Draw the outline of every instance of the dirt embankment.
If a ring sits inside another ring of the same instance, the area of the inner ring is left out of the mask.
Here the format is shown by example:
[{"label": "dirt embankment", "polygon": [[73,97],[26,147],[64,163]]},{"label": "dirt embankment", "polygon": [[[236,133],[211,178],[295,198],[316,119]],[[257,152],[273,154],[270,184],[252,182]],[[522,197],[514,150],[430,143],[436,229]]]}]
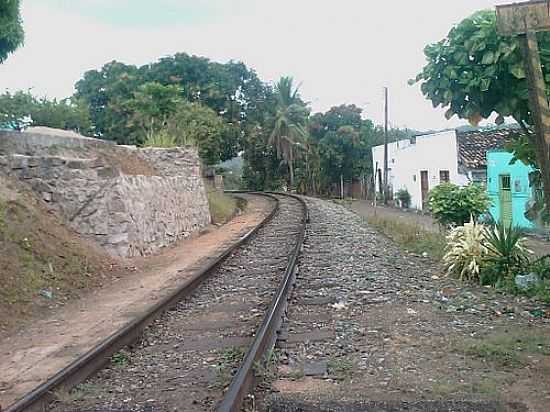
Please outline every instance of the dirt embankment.
[{"label": "dirt embankment", "polygon": [[89,288],[96,287],[119,276],[124,271],[119,262],[110,257],[97,246],[83,239],[60,223],[57,217],[44,206],[37,198],[10,179],[0,173],[0,286],[0,334],[4,334],[23,324],[25,320],[39,317],[53,308],[65,305],[70,300],[79,296]]}]

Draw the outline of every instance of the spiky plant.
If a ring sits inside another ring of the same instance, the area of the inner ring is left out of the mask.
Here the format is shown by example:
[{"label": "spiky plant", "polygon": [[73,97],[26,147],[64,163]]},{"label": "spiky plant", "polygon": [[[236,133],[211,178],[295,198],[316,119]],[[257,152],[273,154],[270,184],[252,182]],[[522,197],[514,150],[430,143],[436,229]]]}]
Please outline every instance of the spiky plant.
[{"label": "spiky plant", "polygon": [[488,252],[484,236],[486,228],[483,224],[477,224],[472,218],[472,222],[452,228],[447,236],[447,241],[446,252],[443,259],[448,274],[457,277],[462,280],[474,281],[478,281],[483,264]]},{"label": "spiky plant", "polygon": [[525,245],[526,240],[523,230],[517,227],[510,226],[506,226],[498,222],[497,224],[486,229],[484,234],[487,248],[487,259],[490,265],[494,267],[493,271],[496,275],[491,283],[497,282],[520,272],[529,264],[529,255],[533,253]]}]

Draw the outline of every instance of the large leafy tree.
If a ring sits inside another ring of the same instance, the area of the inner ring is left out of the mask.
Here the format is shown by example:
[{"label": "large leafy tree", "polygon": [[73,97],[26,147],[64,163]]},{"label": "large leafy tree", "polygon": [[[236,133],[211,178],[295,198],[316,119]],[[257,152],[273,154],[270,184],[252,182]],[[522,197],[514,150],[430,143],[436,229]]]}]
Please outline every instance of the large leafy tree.
[{"label": "large leafy tree", "polygon": [[151,138],[157,133],[164,128],[167,121],[176,111],[178,105],[181,101],[180,94],[180,87],[172,85],[166,86],[156,82],[149,82],[142,85],[133,93],[133,97],[120,103],[120,109],[129,113],[128,126],[134,130],[134,134],[140,137],[137,143],[142,143],[146,140]]},{"label": "large leafy tree", "polygon": [[10,53],[14,51],[23,44],[24,38],[24,32],[20,15],[20,0],[0,0],[0,63],[3,63]]},{"label": "large leafy tree", "polygon": [[165,129],[167,133],[174,137],[176,143],[180,146],[190,144],[198,146],[200,158],[207,164],[212,165],[224,160],[229,159],[236,155],[234,147],[229,147],[232,141],[227,130],[230,126],[225,123],[222,117],[218,116],[215,111],[201,104],[182,101],[175,106],[175,112],[166,120]]},{"label": "large leafy tree", "polygon": [[347,180],[366,175],[372,172],[371,149],[376,137],[376,130],[372,121],[363,119],[361,115],[362,109],[354,105],[342,105],[333,107],[325,113],[317,113],[310,119],[310,131],[315,149],[319,153],[321,187],[325,191],[329,190],[331,185],[339,182],[341,177]]},{"label": "large leafy tree", "polygon": [[282,160],[288,167],[290,182],[290,188],[294,187],[294,163],[297,150],[304,150],[304,144],[307,133],[306,127],[309,111],[299,95],[299,87],[294,86],[292,77],[282,77],[275,86],[276,107],[276,111],[273,123],[273,127],[269,139],[269,144],[274,147],[278,158]]},{"label": "large leafy tree", "polygon": [[[487,10],[478,12],[451,29],[447,37],[440,41],[425,48],[425,52],[428,62],[421,73],[410,83],[421,82],[421,92],[436,106],[447,108],[446,117],[451,118],[454,114],[475,124],[497,112],[497,123],[503,123],[505,117],[513,117],[523,129],[526,137],[517,144],[523,145],[518,153],[535,153],[536,162],[535,166],[539,168],[543,182],[546,204],[550,206],[550,146],[543,144],[538,144],[532,132],[533,122],[528,101],[528,87],[523,55],[518,38],[497,35],[495,11]],[[547,94],[550,89],[550,32],[538,33],[543,71],[547,86]],[[524,145],[526,138],[532,149],[526,151]]]}]

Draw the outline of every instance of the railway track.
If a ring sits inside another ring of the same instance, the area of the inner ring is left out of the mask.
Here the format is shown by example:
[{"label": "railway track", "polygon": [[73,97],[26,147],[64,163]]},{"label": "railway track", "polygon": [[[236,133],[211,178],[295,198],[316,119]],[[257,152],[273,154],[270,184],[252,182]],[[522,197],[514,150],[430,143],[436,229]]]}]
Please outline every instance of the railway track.
[{"label": "railway track", "polygon": [[255,376],[261,368],[262,360],[274,345],[286,307],[288,295],[294,281],[296,261],[303,241],[307,216],[306,205],[301,199],[287,195],[265,195],[275,199],[277,205],[269,216],[253,231],[202,270],[174,294],[158,304],[145,314],[110,337],[39,387],[8,408],[5,412],[32,411],[191,411],[208,410],[231,411],[240,410],[255,383]]}]

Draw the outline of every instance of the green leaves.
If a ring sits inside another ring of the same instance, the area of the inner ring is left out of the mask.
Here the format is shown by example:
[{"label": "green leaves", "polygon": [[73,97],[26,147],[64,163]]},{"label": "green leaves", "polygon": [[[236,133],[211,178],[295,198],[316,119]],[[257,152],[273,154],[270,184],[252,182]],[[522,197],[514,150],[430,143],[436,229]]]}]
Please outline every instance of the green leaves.
[{"label": "green leaves", "polygon": [[510,73],[514,75],[514,77],[518,79],[522,79],[526,78],[525,70],[523,66],[519,64],[513,65],[515,66],[510,67]]},{"label": "green leaves", "polygon": [[[446,38],[436,43],[426,46],[425,52],[428,62],[421,72],[416,77],[414,83],[420,83],[421,90],[425,97],[436,107],[440,106],[448,109],[444,116],[449,119],[454,115],[475,123],[482,118],[487,118],[494,112],[503,117],[512,116],[517,120],[532,124],[529,112],[526,76],[521,49],[517,38],[499,36],[496,31],[496,16],[494,11],[484,10],[472,15],[450,30]],[[550,91],[550,53],[547,46],[550,42],[550,33],[538,33],[544,74]]]},{"label": "green leaves", "polygon": [[3,63],[9,54],[15,51],[18,47],[22,45],[24,40],[24,33],[20,13],[20,0],[0,0],[0,63]]},{"label": "green leaves", "polygon": [[441,225],[463,225],[470,220],[472,216],[476,218],[487,211],[490,204],[490,201],[485,191],[482,187],[472,184],[464,187],[460,187],[451,183],[443,183],[431,190],[429,194],[429,206],[434,216]]}]

